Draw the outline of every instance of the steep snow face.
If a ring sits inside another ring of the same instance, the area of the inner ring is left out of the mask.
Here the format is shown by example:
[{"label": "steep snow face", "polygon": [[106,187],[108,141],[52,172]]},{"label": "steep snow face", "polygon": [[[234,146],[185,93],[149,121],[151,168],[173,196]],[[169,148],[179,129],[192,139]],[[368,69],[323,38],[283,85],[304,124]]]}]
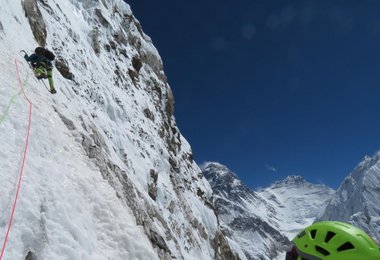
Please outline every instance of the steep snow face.
[{"label": "steep snow face", "polygon": [[[28,253],[37,259],[223,259],[232,256],[226,240],[219,230],[214,212],[208,205],[212,190],[193,160],[190,146],[179,132],[173,116],[174,106],[173,96],[163,71],[162,61],[148,36],[144,34],[139,23],[132,14],[129,6],[120,0],[25,0],[21,1],[1,1],[0,10],[0,180],[0,239],[2,243],[7,229],[25,145],[29,108],[18,83],[17,63],[21,84],[32,104],[32,122],[22,184],[13,224],[3,259],[24,259]],[[30,54],[38,44],[37,41],[56,53],[56,69],[53,76],[58,93],[52,97],[43,82],[35,79],[30,69],[19,53],[23,48]]]},{"label": "steep snow face", "polygon": [[251,190],[245,185],[241,181],[235,174],[226,167],[217,163],[208,163],[203,170],[203,174],[210,183],[212,187],[214,195],[214,204],[220,223],[224,228],[225,234],[240,245],[247,259],[274,259],[280,252],[285,250],[289,244],[289,240],[276,230],[276,222],[272,220],[275,219],[277,214],[273,206],[255,192]]},{"label": "steep snow face", "polygon": [[365,157],[364,159],[343,182],[319,219],[322,220],[337,220],[351,223],[361,228],[371,235],[376,240],[380,243],[380,159],[380,152],[378,152],[372,157]]},{"label": "steep snow face", "polygon": [[313,223],[315,219],[323,210],[326,206],[329,200],[334,195],[334,190],[327,186],[322,184],[314,184],[308,183],[302,176],[288,176],[286,179],[276,182],[267,188],[261,189],[256,192],[272,204],[277,213],[276,217],[279,230],[290,239],[293,239],[298,232],[305,227]]},{"label": "steep snow face", "polygon": [[212,187],[214,194],[214,203],[221,225],[224,226],[224,232],[241,246],[247,259],[284,259],[284,251],[289,243],[300,230],[312,223],[327,203],[334,193],[334,190],[322,184],[317,185],[306,182],[302,176],[290,176],[283,180],[275,183],[269,187],[255,191],[253,191],[243,184],[239,178],[226,167],[218,163],[209,163],[204,166],[203,174],[209,181]]}]

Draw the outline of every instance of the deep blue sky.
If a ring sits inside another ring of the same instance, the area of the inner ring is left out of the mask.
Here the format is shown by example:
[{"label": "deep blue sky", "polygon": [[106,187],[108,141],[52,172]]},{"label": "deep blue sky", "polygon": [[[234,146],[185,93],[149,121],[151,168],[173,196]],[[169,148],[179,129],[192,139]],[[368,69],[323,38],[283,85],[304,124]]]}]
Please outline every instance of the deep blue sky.
[{"label": "deep blue sky", "polygon": [[325,183],[336,188],[365,155],[371,155],[380,148],[380,2],[375,0],[325,0],[272,1],[258,0],[195,0],[189,1],[167,0],[127,0],[146,33],[151,37],[164,62],[164,68],[175,97],[175,114],[180,130],[192,146],[196,161],[200,164],[206,161],[217,161],[227,166],[235,172],[251,187],[265,186],[290,174],[303,175],[308,181]]}]

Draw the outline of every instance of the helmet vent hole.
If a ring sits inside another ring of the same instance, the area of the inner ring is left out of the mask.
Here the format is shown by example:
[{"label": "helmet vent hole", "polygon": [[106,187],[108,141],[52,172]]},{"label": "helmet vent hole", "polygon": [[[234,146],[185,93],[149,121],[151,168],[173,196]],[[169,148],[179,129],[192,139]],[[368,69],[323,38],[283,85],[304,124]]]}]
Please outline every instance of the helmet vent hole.
[{"label": "helmet vent hole", "polygon": [[345,243],[338,248],[337,251],[341,252],[342,251],[353,249],[356,248],[349,242],[347,242]]},{"label": "helmet vent hole", "polygon": [[336,233],[329,231],[326,236],[325,239],[325,243],[328,243],[336,234]]},{"label": "helmet vent hole", "polygon": [[317,231],[315,228],[314,230],[312,230],[311,229],[310,234],[313,240],[314,239],[315,239]]},{"label": "helmet vent hole", "polygon": [[305,236],[306,232],[304,230],[298,234],[298,238],[303,238],[301,237]]},{"label": "helmet vent hole", "polygon": [[325,256],[331,255],[330,254],[328,251],[321,247],[317,246],[315,246],[315,248],[317,251]]}]

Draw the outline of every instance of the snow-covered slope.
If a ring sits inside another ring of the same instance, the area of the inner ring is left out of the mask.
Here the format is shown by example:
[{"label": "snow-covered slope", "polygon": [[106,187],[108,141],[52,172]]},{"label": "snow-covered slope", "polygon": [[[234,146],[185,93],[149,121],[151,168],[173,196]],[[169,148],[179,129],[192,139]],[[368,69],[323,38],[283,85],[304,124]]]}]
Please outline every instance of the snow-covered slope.
[{"label": "snow-covered slope", "polygon": [[380,242],[380,152],[378,152],[372,157],[365,157],[364,159],[341,184],[335,195],[319,218],[321,220],[337,220],[351,223],[363,229],[379,242]]},{"label": "snow-covered slope", "polygon": [[[5,260],[38,259],[102,259],[233,259],[233,253],[218,226],[216,217],[210,205],[211,189],[193,160],[190,146],[180,133],[173,117],[174,103],[173,96],[163,71],[162,61],[148,36],[144,34],[128,5],[120,0],[0,0],[0,199],[0,242],[4,240],[10,217],[19,173],[23,170],[21,190],[3,258]],[[58,94],[51,95],[42,82],[35,79],[19,52],[23,48],[30,54],[37,45],[45,45],[57,55],[54,78]],[[31,128],[24,170],[22,164],[29,119],[29,104],[22,93],[20,84],[24,87],[26,95],[32,103]]]},{"label": "snow-covered slope", "polygon": [[324,185],[315,185],[308,183],[300,176],[290,176],[284,180],[275,183],[269,187],[255,192],[247,187],[235,174],[226,167],[218,163],[207,163],[204,167],[203,172],[204,176],[208,179],[212,187],[214,194],[214,203],[219,220],[224,227],[224,231],[227,236],[238,243],[242,248],[247,259],[283,259],[283,252],[291,242],[289,242],[299,230],[312,223],[333,193],[332,189]]},{"label": "snow-covered slope", "polygon": [[303,228],[313,223],[315,219],[325,207],[335,192],[332,188],[322,184],[314,184],[308,183],[302,176],[288,176],[286,179],[276,182],[269,187],[257,191],[257,193],[271,203],[275,209],[276,213],[276,219],[280,232],[286,235],[290,240]]}]

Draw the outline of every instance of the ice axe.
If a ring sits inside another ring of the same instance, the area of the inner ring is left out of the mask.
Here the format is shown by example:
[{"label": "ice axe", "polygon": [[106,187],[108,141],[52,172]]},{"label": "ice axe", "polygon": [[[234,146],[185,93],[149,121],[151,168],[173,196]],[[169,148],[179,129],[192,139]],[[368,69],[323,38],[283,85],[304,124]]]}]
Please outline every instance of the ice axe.
[{"label": "ice axe", "polygon": [[26,54],[27,56],[27,52],[25,50],[21,50],[20,53],[24,55],[23,56],[24,58]]}]

